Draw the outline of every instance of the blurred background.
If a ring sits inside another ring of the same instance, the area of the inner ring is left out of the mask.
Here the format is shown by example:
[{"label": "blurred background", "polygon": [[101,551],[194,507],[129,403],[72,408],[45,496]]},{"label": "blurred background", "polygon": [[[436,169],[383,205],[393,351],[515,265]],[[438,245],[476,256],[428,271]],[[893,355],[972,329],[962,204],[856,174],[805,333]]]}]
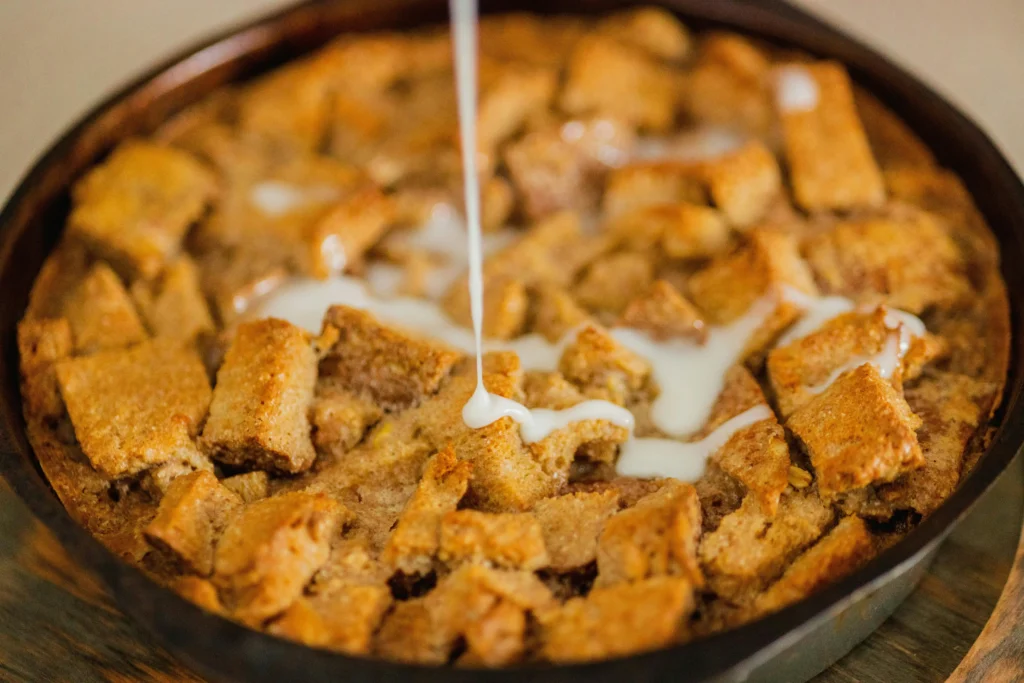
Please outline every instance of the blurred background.
[{"label": "blurred background", "polygon": [[[243,20],[290,4],[291,0],[1,0],[0,5],[0,187],[0,197],[6,197],[33,159],[75,118],[104,95],[165,56],[205,36]],[[792,0],[841,26],[909,68],[976,119],[1000,145],[1020,173],[1024,171],[1024,35],[1024,0]]]}]

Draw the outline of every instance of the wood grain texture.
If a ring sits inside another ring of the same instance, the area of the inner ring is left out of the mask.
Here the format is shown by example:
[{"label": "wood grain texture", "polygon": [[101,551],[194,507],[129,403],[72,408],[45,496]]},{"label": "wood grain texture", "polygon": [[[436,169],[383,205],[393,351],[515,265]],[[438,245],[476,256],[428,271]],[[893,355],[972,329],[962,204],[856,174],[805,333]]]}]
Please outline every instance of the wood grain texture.
[{"label": "wood grain texture", "polygon": [[[200,681],[131,620],[120,613],[99,583],[70,559],[50,533],[36,521],[7,488],[0,483],[0,681],[109,681]],[[1019,460],[1009,469],[940,550],[937,559],[919,588],[880,629],[841,661],[814,679],[815,683],[890,683],[939,682],[952,672],[988,619],[1010,570],[1024,506],[1024,468]],[[976,650],[958,673],[960,681],[1016,681],[1024,659],[1024,637],[1004,638],[1024,616],[1024,602],[1014,601],[1015,611],[1002,604],[1005,616],[994,620],[987,630],[998,639],[998,647]],[[1018,597],[1024,594],[1024,571],[1017,567],[1010,587]]]},{"label": "wood grain texture", "polygon": [[949,683],[1000,683],[1024,680],[1024,631],[1021,627],[1024,622],[1024,530],[1022,530],[1014,561],[1001,596],[982,632],[949,679]]}]

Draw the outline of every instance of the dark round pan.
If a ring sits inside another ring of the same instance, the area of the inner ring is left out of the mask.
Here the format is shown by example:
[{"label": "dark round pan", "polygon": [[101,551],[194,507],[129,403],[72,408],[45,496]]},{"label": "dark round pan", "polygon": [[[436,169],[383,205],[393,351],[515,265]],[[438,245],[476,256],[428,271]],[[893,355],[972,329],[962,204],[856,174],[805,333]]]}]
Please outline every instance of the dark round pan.
[{"label": "dark round pan", "polygon": [[[321,45],[339,32],[399,28],[446,20],[446,2],[434,0],[351,0],[307,3],[210,40],[158,67],[95,108],[49,149],[21,183],[0,215],[0,467],[15,490],[82,564],[100,576],[123,610],[158,635],[166,646],[203,674],[215,680],[280,681],[492,681],[597,682],[805,680],[843,655],[887,617],[916,584],[943,538],[1010,462],[1024,439],[1022,388],[1024,269],[1005,266],[1024,262],[1024,188],[1003,157],[978,127],[921,83],[868,48],[786,4],[771,0],[669,0],[662,2],[695,28],[727,27],[844,62],[854,78],[903,118],[934,151],[940,162],[961,176],[1000,242],[1012,309],[1013,331],[1011,372],[995,438],[969,477],[941,507],[909,535],[854,574],[799,603],[752,624],[696,642],[623,659],[573,666],[539,666],[501,671],[448,670],[393,664],[314,650],[255,632],[200,610],[116,558],[70,519],[38,469],[25,433],[18,382],[15,328],[25,309],[31,283],[64,226],[70,183],[122,138],[151,131],[169,115],[221,85],[252,76]],[[503,0],[482,3],[484,11],[595,12],[616,9],[631,3],[621,0]]]}]

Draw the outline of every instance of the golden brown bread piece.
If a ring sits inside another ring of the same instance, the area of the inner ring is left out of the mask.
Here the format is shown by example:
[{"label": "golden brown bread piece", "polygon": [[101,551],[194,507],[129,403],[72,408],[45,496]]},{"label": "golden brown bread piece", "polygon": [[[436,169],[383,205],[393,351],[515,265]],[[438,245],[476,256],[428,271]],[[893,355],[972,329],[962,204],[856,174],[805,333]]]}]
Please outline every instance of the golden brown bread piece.
[{"label": "golden brown bread piece", "polygon": [[483,563],[498,567],[531,571],[547,567],[549,561],[540,524],[531,513],[486,513],[473,510],[457,510],[446,513],[441,519],[438,555],[440,560],[452,567],[467,562]]},{"label": "golden brown bread piece", "polygon": [[216,179],[202,164],[183,151],[141,140],[124,143],[101,165],[96,167],[75,185],[73,192],[74,207],[68,221],[69,234],[86,244],[100,256],[109,260],[126,277],[152,278],[158,274],[163,264],[176,254],[188,229],[200,216],[217,191]]},{"label": "golden brown bread piece", "polygon": [[338,329],[341,335],[334,347],[327,352],[322,364],[322,371],[325,375],[337,377],[341,386],[369,397],[376,404],[386,409],[405,408],[414,405],[427,396],[436,392],[460,355],[438,342],[408,334],[398,329],[380,323],[369,313],[345,306],[331,306],[325,317],[325,323]]},{"label": "golden brown bread piece", "polygon": [[632,583],[623,583],[593,589],[586,597],[573,598],[558,608],[541,613],[542,635],[542,654],[554,662],[586,661],[648,650],[667,645],[677,637],[681,621],[694,609],[693,587],[687,579],[679,577],[660,576]]},{"label": "golden brown bread piece", "polygon": [[550,567],[557,571],[569,571],[583,566],[597,559],[598,536],[607,519],[619,508],[618,494],[614,491],[580,492],[539,500],[531,511],[540,525],[546,547],[550,557]]},{"label": "golden brown bread piece", "polygon": [[429,572],[440,545],[442,520],[447,513],[454,511],[467,490],[472,468],[471,461],[458,461],[453,450],[448,448],[439,452],[428,461],[421,480],[405,507],[384,549],[382,558],[385,563],[408,574]]},{"label": "golden brown bread piece", "polygon": [[785,150],[796,203],[808,211],[849,209],[866,206],[879,206],[885,201],[885,190],[880,171],[871,152],[863,127],[855,108],[850,80],[843,66],[833,62],[818,62],[813,64],[788,65],[784,68],[802,70],[816,85],[817,95],[814,107],[807,110],[779,112],[784,132]]},{"label": "golden brown bread piece", "polygon": [[328,593],[322,593],[309,597],[300,597],[276,620],[267,628],[270,633],[288,638],[310,646],[330,649],[349,654],[369,654],[374,633],[383,616],[392,603],[392,597],[387,587],[378,585],[351,585],[340,587]]},{"label": "golden brown bread piece", "polygon": [[196,450],[193,440],[210,404],[211,392],[205,370],[197,354],[191,349],[174,340],[151,340],[126,350],[103,351],[90,356],[65,359],[57,363],[56,373],[62,395],[83,452],[97,470],[111,478],[137,473],[149,467],[167,462]]},{"label": "golden brown bread piece", "polygon": [[901,394],[881,376],[876,365],[866,364],[840,376],[824,391],[812,399],[790,417],[786,424],[807,451],[815,471],[819,491],[824,500],[829,500],[836,495],[871,484],[892,482],[900,475],[922,466],[925,461],[915,432],[921,425],[921,418],[914,414]]},{"label": "golden brown bread piece", "polygon": [[219,587],[226,606],[234,617],[246,623],[259,624],[285,610],[299,597],[305,584],[328,558],[332,537],[351,514],[343,506],[323,495],[294,492],[279,495],[250,504],[227,525],[216,547],[213,581]]},{"label": "golden brown bread piece", "polygon": [[311,466],[315,457],[308,416],[316,381],[317,361],[308,333],[286,322],[274,318],[240,325],[218,372],[210,413],[200,440],[204,449],[211,457],[225,463],[259,467],[287,472],[299,472]]},{"label": "golden brown bread piece", "polygon": [[63,315],[70,324],[77,353],[87,353],[107,349],[122,348],[143,340],[148,336],[139,314],[120,279],[106,263],[100,262],[93,266],[85,277],[69,295],[63,307]]},{"label": "golden brown bread piece", "polygon": [[243,505],[242,499],[220,484],[212,473],[203,470],[174,479],[161,500],[156,516],[143,532],[151,543],[174,554],[189,570],[201,576],[209,576],[213,570],[214,550],[216,542],[232,517],[239,512]]},{"label": "golden brown bread piece", "polygon": [[131,288],[131,295],[152,335],[188,340],[192,340],[201,334],[213,332],[215,328],[211,313],[200,286],[200,278],[198,268],[192,259],[183,255],[168,265],[157,281],[136,281]]},{"label": "golden brown bread piece", "polygon": [[668,479],[660,489],[638,500],[635,504],[611,517],[606,521],[598,540],[597,555],[598,575],[595,586],[607,586],[622,582],[634,582],[662,575],[682,576],[691,587],[701,587],[704,581],[697,559],[697,545],[701,530],[700,507],[695,489],[691,485]]}]

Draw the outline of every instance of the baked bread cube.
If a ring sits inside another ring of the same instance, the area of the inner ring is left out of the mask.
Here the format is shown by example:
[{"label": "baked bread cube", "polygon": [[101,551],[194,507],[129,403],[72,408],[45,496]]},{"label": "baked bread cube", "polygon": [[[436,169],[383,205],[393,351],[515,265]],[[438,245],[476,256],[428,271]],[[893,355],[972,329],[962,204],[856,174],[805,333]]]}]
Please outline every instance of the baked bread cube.
[{"label": "baked bread cube", "polygon": [[675,113],[675,94],[672,74],[642,50],[608,37],[594,34],[581,39],[575,47],[569,61],[567,79],[560,97],[560,105],[566,112],[576,115],[597,113],[617,117],[643,130],[658,132],[667,130],[673,122]]},{"label": "baked bread cube", "polygon": [[686,111],[693,120],[701,123],[749,132],[758,135],[767,135],[775,121],[768,84],[770,64],[768,56],[747,38],[736,34],[713,31],[701,41],[697,63],[689,73],[686,81],[684,102]]},{"label": "baked bread cube", "polygon": [[257,470],[235,475],[220,480],[221,485],[238,496],[247,504],[266,498],[269,494],[269,476],[266,471]]},{"label": "baked bread cube", "polygon": [[[866,362],[897,341],[900,334],[912,333],[889,328],[887,324],[888,312],[885,307],[878,307],[869,312],[855,311],[839,315],[808,335],[772,350],[767,359],[768,378],[775,395],[780,414],[785,418],[821,392],[833,378],[834,373],[850,370],[854,365]],[[942,352],[942,342],[929,334],[924,337],[912,337],[909,346],[900,358],[900,367],[889,378],[894,387],[899,388],[903,383],[919,376],[923,367]]]},{"label": "baked bread cube", "polygon": [[240,93],[238,105],[238,123],[242,134],[278,155],[295,155],[311,152],[320,145],[326,130],[329,102],[329,84],[325,74],[310,59],[277,71],[256,81]]},{"label": "baked bread cube", "polygon": [[337,377],[341,386],[364,393],[376,404],[387,410],[396,410],[412,406],[436,392],[461,355],[438,342],[414,336],[379,322],[369,313],[345,306],[331,306],[325,317],[325,324],[335,327],[340,333],[339,339],[322,360],[321,373],[326,376]]},{"label": "baked bread cube", "polygon": [[521,129],[526,120],[546,110],[555,93],[558,77],[556,70],[539,67],[501,66],[492,80],[483,87],[478,107],[477,130],[477,145],[486,152],[490,152],[506,139]]},{"label": "baked bread cube", "polygon": [[[550,215],[532,225],[513,243],[491,255],[485,261],[483,271],[485,282],[504,279],[517,279],[529,286],[544,283],[563,287],[567,287],[584,267],[605,251],[609,246],[605,240],[586,236],[582,232],[579,214],[567,211]],[[454,283],[453,288],[467,289],[465,280]]]},{"label": "baked bread cube", "polygon": [[[381,498],[395,499],[395,476],[412,472],[405,497],[398,497],[392,517],[386,516],[385,537],[420,478],[423,465],[430,455],[451,445],[458,459],[471,462],[473,467],[469,493],[477,509],[492,512],[526,511],[538,499],[555,494],[560,482],[546,472],[522,441],[517,423],[507,417],[479,429],[466,427],[461,411],[476,388],[475,364],[469,359],[457,366],[435,395],[395,415],[385,417],[369,436],[358,454],[351,454],[341,460],[348,463],[359,459],[366,464],[365,481],[360,487],[379,491]],[[521,401],[522,372],[517,355],[511,351],[484,355],[484,385],[490,393]],[[410,451],[408,463],[402,456]],[[340,472],[347,468],[340,462]]]},{"label": "baked bread cube", "polygon": [[471,667],[498,667],[512,664],[521,658],[526,648],[526,639],[527,618],[525,612],[509,602],[500,601],[482,617],[468,626],[465,633],[466,651],[457,661],[458,666]]},{"label": "baked bread cube", "polygon": [[385,142],[400,111],[400,99],[387,93],[374,92],[364,93],[337,92],[330,98],[327,126],[327,147],[332,157],[364,168],[372,162],[376,152]]},{"label": "baked bread cube", "polygon": [[693,275],[688,283],[691,301],[704,313],[707,323],[718,325],[727,325],[746,315],[763,312],[763,321],[750,336],[743,356],[761,351],[798,316],[800,310],[783,296],[785,287],[789,287],[806,294],[815,294],[817,290],[809,268],[800,256],[794,236],[767,229],[754,229],[748,233],[745,244],[735,252],[714,259],[707,267]]},{"label": "baked bread cube", "polygon": [[393,602],[390,590],[385,585],[348,585],[308,597],[300,597],[277,619],[270,624],[268,632],[314,647],[324,648],[352,655],[365,655],[370,654],[373,636],[385,613]]},{"label": "baked bread cube", "polygon": [[190,571],[206,578],[213,570],[215,544],[233,516],[241,510],[243,503],[241,498],[219,483],[210,471],[198,471],[176,478],[169,486],[160,503],[156,516],[144,530],[147,539],[153,545],[170,553]]},{"label": "baked bread cube", "polygon": [[730,244],[731,230],[721,211],[711,207],[685,202],[677,202],[642,206],[620,214],[605,226],[605,230],[612,234],[624,248],[641,251],[662,250],[665,256],[675,259],[697,259],[711,257],[727,250]]},{"label": "baked bread cube", "polygon": [[64,359],[58,362],[56,369],[58,383],[82,451],[96,470],[112,479],[132,475],[153,466],[177,459],[185,459],[196,450],[192,441],[210,405],[211,390],[204,366],[195,351],[175,341],[159,339],[143,342],[129,349],[100,352],[90,356]]},{"label": "baked bread cube", "polygon": [[563,288],[553,284],[541,283],[531,289],[532,299],[532,331],[543,335],[549,342],[556,343],[560,341],[568,334],[593,321],[589,313],[577,303],[570,293]]},{"label": "baked bread cube", "polygon": [[73,348],[71,327],[66,318],[25,318],[18,323],[17,340],[26,417],[43,419],[59,417],[65,410],[58,383],[55,368],[56,362],[71,355]]},{"label": "baked bread cube", "polygon": [[327,376],[318,379],[310,415],[313,430],[313,441],[318,453],[334,458],[339,458],[356,446],[362,439],[367,430],[380,420],[384,413],[383,409],[369,398],[344,388],[339,378]]},{"label": "baked bread cube", "polygon": [[[780,497],[787,487],[791,470],[791,460],[785,431],[769,408],[767,417],[734,432],[725,444],[711,456],[710,465],[741,484],[747,495],[757,499],[766,514],[773,515],[777,509]],[[726,373],[723,387],[699,436],[705,437],[730,419],[758,407],[768,410],[768,403],[759,385],[751,373],[743,365],[734,365]],[[708,507],[702,498],[702,507]],[[713,497],[721,497],[721,492]]]},{"label": "baked bread cube", "polygon": [[599,186],[605,171],[627,157],[635,141],[635,135],[632,129],[615,119],[607,118],[586,118],[566,121],[556,128],[547,128],[529,133],[505,146],[504,159],[511,180],[527,217],[533,220],[564,210],[585,211],[592,210],[598,202]]},{"label": "baked bread cube", "polygon": [[[547,474],[560,485],[568,482],[573,463],[580,456],[590,459],[603,459],[609,461],[616,451],[618,446],[629,438],[629,430],[603,419],[589,419],[575,421],[552,432],[540,440],[527,444],[528,449]],[[523,382],[523,404],[530,409],[564,410],[583,402],[586,398],[581,391],[558,372],[531,371],[525,374]]]},{"label": "baked bread cube", "polygon": [[697,558],[697,545],[701,530],[701,508],[694,486],[675,480],[667,480],[661,488],[637,501],[635,505],[612,516],[606,521],[598,540],[597,555],[598,575],[594,586],[601,587],[622,582],[634,582],[664,575],[682,576],[690,587],[701,587],[704,581]]},{"label": "baked bread cube", "polygon": [[592,310],[618,314],[622,312],[633,298],[649,288],[653,284],[655,276],[654,265],[645,255],[634,252],[617,252],[598,258],[588,267],[581,280],[573,289],[574,296],[582,304]]},{"label": "baked bread cube", "polygon": [[540,525],[531,513],[512,513],[496,514],[467,509],[447,512],[441,519],[438,558],[452,567],[467,562],[483,563],[498,567],[513,569],[536,570],[547,566],[549,560]]},{"label": "baked bread cube", "polygon": [[901,394],[882,376],[874,365],[865,364],[840,376],[826,390],[809,401],[789,418],[786,424],[807,451],[815,471],[819,493],[825,501],[840,494],[872,484],[891,482],[901,474],[922,466],[925,462],[915,433],[923,422],[912,411]]},{"label": "baked bread cube", "polygon": [[646,360],[620,344],[604,329],[594,325],[588,325],[581,330],[573,341],[564,350],[559,363],[559,371],[587,396],[603,398],[624,405],[627,400],[644,388],[650,376],[650,365]]},{"label": "baked bread cube", "polygon": [[299,268],[317,278],[323,279],[341,272],[354,264],[358,264],[365,254],[386,232],[393,222],[393,208],[390,200],[375,187],[366,187],[352,193],[340,201],[309,227],[302,236],[304,255],[300,250],[297,260]]},{"label": "baked bread cube", "polygon": [[344,506],[324,495],[297,491],[274,496],[250,504],[228,524],[216,546],[213,579],[233,617],[247,624],[256,625],[284,611],[302,594],[303,588],[318,569],[327,561],[333,536],[350,514]]},{"label": "baked bread cube", "polygon": [[137,281],[131,285],[131,294],[153,336],[174,338],[189,341],[202,334],[212,332],[215,326],[204,295],[200,287],[199,272],[194,260],[182,255],[166,267],[157,280],[149,281]]},{"label": "baked bread cube", "polygon": [[905,398],[913,413],[921,419],[921,425],[917,430],[917,438],[925,461],[922,466],[898,478],[892,483],[877,487],[878,497],[888,512],[895,509],[911,509],[928,516],[953,493],[961,478],[965,456],[970,440],[993,406],[993,389],[991,384],[962,375],[929,370],[921,379],[905,389]]},{"label": "baked bread cube", "polygon": [[851,573],[872,558],[876,552],[876,543],[865,522],[857,516],[846,516],[830,532],[793,561],[780,578],[755,600],[755,610],[761,614],[773,612],[808,596],[825,586]]},{"label": "baked bread cube", "polygon": [[277,156],[289,157],[314,152],[321,144],[326,132],[331,97],[335,90],[360,96],[383,91],[410,67],[410,54],[404,38],[396,35],[379,36],[347,36],[334,42],[314,56],[295,62],[255,81],[240,93],[238,105],[238,125],[244,136],[253,140]]},{"label": "baked bread cube", "polygon": [[703,342],[706,337],[706,331],[703,319],[694,306],[679,293],[677,289],[665,280],[656,280],[645,293],[632,299],[625,308],[619,320],[619,325],[645,331],[656,339],[662,340],[677,337],[684,337]]},{"label": "baked bread cube", "polygon": [[214,466],[210,459],[194,444],[192,447],[183,449],[172,459],[155,466],[144,472],[139,482],[140,488],[148,493],[154,501],[162,500],[172,483],[183,476],[203,471],[213,473]]},{"label": "baked bread cube", "polygon": [[[962,256],[955,243],[935,219],[925,213],[915,212],[902,216],[842,222],[829,231],[808,239],[804,247],[806,258],[824,292],[862,299],[882,297],[889,306],[917,314],[932,306],[952,306],[966,296],[969,286],[965,278]],[[928,249],[921,249],[921,244],[928,244]]]},{"label": "baked bread cube", "polygon": [[607,177],[601,208],[607,218],[614,220],[626,213],[645,208],[682,203],[705,204],[708,197],[701,164],[694,162],[665,160],[661,161],[636,162],[612,170]]},{"label": "baked bread cube", "polygon": [[62,314],[69,322],[74,340],[76,353],[85,354],[101,350],[121,348],[144,340],[148,336],[137,311],[120,279],[106,263],[100,262],[91,268],[86,276],[65,301]]},{"label": "baked bread cube", "polygon": [[[854,103],[850,80],[843,65],[833,62],[818,62],[811,64],[792,64],[783,66],[776,72],[775,89],[779,117],[782,123],[785,150],[795,202],[806,211],[847,210],[881,205],[885,200],[885,189],[880,170],[873,156]],[[813,93],[808,102],[791,103],[788,91],[792,89],[811,88]]]},{"label": "baked bread cube", "polygon": [[407,574],[425,574],[431,569],[440,544],[442,520],[447,513],[455,511],[458,504],[467,491],[472,468],[472,463],[457,460],[454,450],[449,447],[439,452],[428,461],[422,477],[402,513],[384,548],[382,559],[384,563]]},{"label": "baked bread cube", "polygon": [[[522,630],[505,628],[512,619],[501,613],[514,610],[522,614],[551,609],[556,602],[547,587],[531,572],[499,570],[472,563],[463,565],[439,581],[436,588],[423,597],[401,602],[386,616],[376,639],[375,650],[387,659],[428,664],[439,664],[447,661],[460,637],[466,638],[470,657],[480,663],[507,663],[525,649]],[[495,624],[506,635],[502,638],[488,637],[488,624]]]},{"label": "baked bread cube", "polygon": [[734,604],[748,604],[756,595],[780,576],[791,559],[818,539],[833,522],[834,514],[812,489],[800,491],[789,490],[782,496],[777,512],[773,515],[765,512],[755,497],[747,496],[738,510],[725,516],[717,528],[702,538],[699,555],[709,586],[717,595]]},{"label": "baked bread cube", "polygon": [[542,648],[543,656],[553,662],[574,662],[622,656],[666,646],[676,639],[682,622],[694,609],[693,585],[683,577],[659,576],[641,581],[594,588],[586,597],[574,597],[560,607],[540,613]]},{"label": "baked bread cube", "polygon": [[688,57],[692,48],[692,39],[686,28],[675,16],[665,9],[653,7],[639,7],[611,14],[601,20],[595,28],[598,32],[613,37],[622,42],[644,49],[656,58],[671,62],[680,62]]},{"label": "baked bread cube", "polygon": [[[486,278],[484,284],[484,314],[482,324],[483,335],[488,338],[499,339],[511,339],[520,334],[527,320],[529,301],[526,283],[522,279],[501,275],[493,275]],[[472,328],[471,305],[467,277],[456,283],[448,291],[442,299],[442,307],[453,321],[465,327]]]},{"label": "baked bread cube", "polygon": [[543,499],[534,504],[532,512],[540,526],[546,548],[548,552],[550,569],[559,572],[569,572],[584,566],[597,559],[598,537],[607,519],[618,511],[619,499],[617,492],[610,491],[579,492]]},{"label": "baked bread cube", "polygon": [[276,237],[281,244],[288,240],[300,241],[330,209],[352,194],[369,186],[367,179],[358,169],[325,157],[310,156],[292,160],[236,178],[229,178],[221,198],[208,218],[199,225],[190,241],[201,250],[206,251],[216,247],[244,245],[257,237],[264,239]]},{"label": "baked bread cube", "polygon": [[310,434],[311,429],[308,414],[313,398],[317,374],[317,357],[307,332],[286,322],[274,318],[240,324],[218,373],[209,415],[201,437],[201,446],[213,458],[224,463],[294,473],[310,468],[316,456]]},{"label": "baked bread cube", "polygon": [[119,146],[105,162],[91,171],[75,185],[72,193],[73,207],[68,220],[69,233],[89,246],[96,254],[108,260],[127,278],[153,278],[167,261],[176,254],[189,227],[200,217],[217,190],[215,178],[202,164],[183,151],[144,141],[130,141]]},{"label": "baked bread cube", "polygon": [[741,228],[747,227],[762,219],[770,206],[782,192],[781,175],[776,158],[763,142],[750,142],[737,150],[708,161],[704,170],[710,199],[732,225]]}]

